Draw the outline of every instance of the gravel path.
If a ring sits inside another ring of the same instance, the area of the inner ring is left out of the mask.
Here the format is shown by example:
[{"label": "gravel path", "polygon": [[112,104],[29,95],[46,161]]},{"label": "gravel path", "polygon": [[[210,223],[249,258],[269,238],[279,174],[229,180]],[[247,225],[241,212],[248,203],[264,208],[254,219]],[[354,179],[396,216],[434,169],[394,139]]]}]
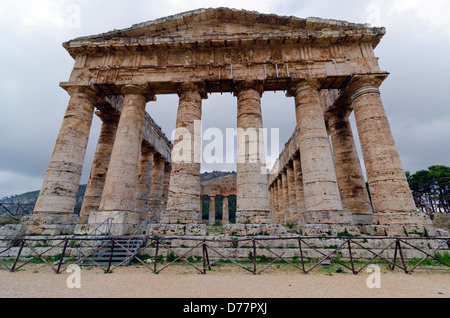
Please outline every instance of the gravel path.
[{"label": "gravel path", "polygon": [[327,297],[393,298],[405,298],[450,298],[450,273],[446,272],[416,272],[411,275],[400,272],[382,271],[380,275],[381,288],[368,288],[366,283],[370,274],[365,272],[355,275],[348,273],[312,272],[307,275],[289,270],[281,269],[264,272],[260,275],[255,275],[236,268],[217,268],[203,276],[191,268],[180,266],[169,267],[156,275],[146,269],[133,267],[121,268],[110,274],[104,274],[100,269],[81,270],[81,289],[69,289],[66,284],[71,273],[66,272],[56,275],[43,264],[35,267],[13,273],[0,269],[0,298],[42,297],[99,298],[103,297],[162,298],[315,298]]}]

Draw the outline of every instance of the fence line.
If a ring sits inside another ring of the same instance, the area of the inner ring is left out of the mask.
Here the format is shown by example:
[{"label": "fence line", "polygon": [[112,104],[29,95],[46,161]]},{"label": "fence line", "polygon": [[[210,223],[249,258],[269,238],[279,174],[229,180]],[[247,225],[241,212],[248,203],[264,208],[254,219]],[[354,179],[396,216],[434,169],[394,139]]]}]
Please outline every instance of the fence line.
[{"label": "fence line", "polygon": [[[450,238],[441,237],[429,238],[393,237],[331,237],[317,236],[313,237],[303,236],[277,237],[250,237],[223,239],[218,239],[199,237],[174,237],[128,236],[124,237],[73,237],[57,238],[53,237],[37,238],[0,239],[0,264],[12,273],[35,261],[44,262],[57,274],[61,273],[64,266],[71,264],[81,264],[88,260],[105,272],[113,271],[130,260],[138,263],[154,273],[158,273],[176,263],[182,262],[204,275],[216,265],[225,262],[256,275],[265,271],[276,262],[283,262],[306,274],[328,261],[338,264],[356,275],[369,265],[379,260],[387,264],[390,270],[398,268],[408,274],[412,272],[427,260],[450,268],[449,256],[439,257],[437,251],[450,251]],[[93,258],[94,254],[105,247],[110,251],[108,264],[98,264]],[[112,265],[114,246],[118,246],[129,254],[120,264]],[[424,256],[409,268],[404,253],[406,249],[418,252]],[[134,251],[119,241],[132,238],[145,240],[144,244]],[[368,252],[372,257],[363,261],[355,250]],[[274,247],[274,243],[280,243],[290,240],[289,247]],[[294,257],[285,256],[287,248],[297,252]],[[247,250],[247,257],[237,255],[240,249]],[[377,249],[366,246],[370,241],[376,242]],[[87,241],[99,244],[88,244],[92,248],[80,247]],[[394,251],[393,257],[384,253],[393,247]],[[140,254],[149,249],[153,250],[153,255]],[[183,249],[178,252],[179,247],[172,246],[175,240]],[[317,246],[318,240],[323,243],[338,244]],[[307,252],[317,253],[315,257],[307,256]],[[215,246],[226,243],[231,245],[226,247]],[[168,256],[162,263],[164,250]],[[428,246],[428,252],[423,249],[424,243]],[[24,255],[24,249],[28,249],[28,255]],[[54,256],[56,248],[59,255]],[[74,258],[75,253],[80,256]],[[215,259],[211,258],[215,254]]]},{"label": "fence line", "polygon": [[10,203],[0,203],[0,216],[6,215],[11,216],[17,216],[28,215],[32,213],[35,205],[33,204]]}]

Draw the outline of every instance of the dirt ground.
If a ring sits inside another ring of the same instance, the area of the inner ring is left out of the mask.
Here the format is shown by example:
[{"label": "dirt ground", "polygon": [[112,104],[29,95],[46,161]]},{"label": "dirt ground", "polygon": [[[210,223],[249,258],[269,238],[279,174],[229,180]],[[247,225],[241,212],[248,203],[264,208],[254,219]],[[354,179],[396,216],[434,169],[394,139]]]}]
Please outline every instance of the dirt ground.
[{"label": "dirt ground", "polygon": [[59,276],[45,265],[40,264],[12,273],[6,270],[0,270],[0,298],[160,298],[356,298],[450,298],[450,274],[448,270],[419,271],[408,275],[401,271],[381,270],[379,278],[380,288],[369,288],[367,282],[371,273],[363,271],[356,276],[348,272],[338,273],[333,270],[323,271],[313,271],[307,274],[287,268],[265,271],[258,276],[236,267],[217,267],[203,275],[188,266],[178,266],[168,267],[156,275],[146,268],[134,266],[116,269],[113,273],[106,274],[98,268],[81,269],[79,278],[80,288],[69,288],[67,282],[74,282],[74,272],[70,273],[65,269]]}]

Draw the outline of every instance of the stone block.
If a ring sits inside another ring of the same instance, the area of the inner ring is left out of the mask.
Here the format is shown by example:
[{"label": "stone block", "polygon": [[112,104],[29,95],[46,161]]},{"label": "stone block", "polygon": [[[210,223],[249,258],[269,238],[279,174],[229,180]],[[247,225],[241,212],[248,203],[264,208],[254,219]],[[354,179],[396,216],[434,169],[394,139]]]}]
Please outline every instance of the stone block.
[{"label": "stone block", "polygon": [[151,224],[149,228],[149,235],[158,237],[171,236],[203,236],[207,235],[207,228],[205,224]]},{"label": "stone block", "polygon": [[134,212],[120,211],[109,211],[107,212],[92,212],[90,213],[87,226],[77,226],[77,234],[82,234],[91,232],[98,227],[99,232],[106,234],[107,230],[107,226],[105,222],[109,219],[112,219],[110,231],[109,235],[119,235],[117,236],[133,234],[138,227],[140,223],[140,217],[139,213]]},{"label": "stone block", "polygon": [[24,217],[21,219],[21,223],[25,228],[25,235],[70,235],[74,233],[75,226],[79,223],[79,216],[75,214],[33,214]]},{"label": "stone block", "polygon": [[282,235],[288,233],[285,227],[279,224],[227,224],[223,226],[223,231],[225,235],[241,236],[253,235],[266,235],[275,236]]},{"label": "stone block", "polygon": [[303,213],[303,220],[305,223],[316,224],[353,224],[352,214],[348,211],[338,210],[336,211],[308,211]]}]

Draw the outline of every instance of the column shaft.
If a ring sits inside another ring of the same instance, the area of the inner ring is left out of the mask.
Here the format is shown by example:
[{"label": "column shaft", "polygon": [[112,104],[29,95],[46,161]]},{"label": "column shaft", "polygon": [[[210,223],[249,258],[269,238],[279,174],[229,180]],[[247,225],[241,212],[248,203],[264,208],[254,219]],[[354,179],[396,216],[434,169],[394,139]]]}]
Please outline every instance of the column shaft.
[{"label": "column shaft", "polygon": [[406,212],[415,211],[415,205],[408,185],[403,167],[392,135],[390,127],[381,99],[378,87],[373,85],[362,85],[355,89],[352,95],[352,107],[354,110],[356,122],[364,159],[374,212],[378,214],[376,218],[380,218],[380,213],[401,212]]},{"label": "column shaft", "polygon": [[129,91],[124,95],[124,101],[110,163],[100,206],[100,211],[103,212],[109,211],[114,212],[134,212],[136,197],[139,169],[139,163],[142,141],[142,136],[145,112],[145,108],[147,100],[145,96],[135,91],[131,91],[131,86]]},{"label": "column shaft", "polygon": [[143,146],[142,148],[139,166],[139,171],[137,191],[137,195],[136,200],[135,209],[140,215],[140,220],[145,220],[149,214],[149,210],[150,194],[152,182],[153,167],[155,151],[149,146]]},{"label": "column shaft", "polygon": [[290,163],[286,169],[286,173],[288,186],[288,201],[289,207],[288,211],[289,213],[287,216],[287,221],[290,222],[297,222],[296,216],[297,208],[296,190],[295,181],[295,177],[293,167]]},{"label": "column shaft", "polygon": [[79,89],[72,88],[68,89],[71,96],[55,146],[34,210],[34,214],[73,214],[85,156],[86,149],[90,132],[94,111],[94,105],[92,101],[85,92]]},{"label": "column shaft", "polygon": [[301,162],[299,157],[294,157],[293,164],[295,182],[296,196],[297,215],[297,219],[299,223],[302,222],[303,214],[306,210],[304,200],[303,179],[302,175]]},{"label": "column shaft", "polygon": [[223,202],[222,209],[223,207],[222,216],[222,225],[229,224],[229,203],[228,201],[229,197],[227,196],[223,196]]},{"label": "column shaft", "polygon": [[215,221],[215,196],[211,196],[210,194],[209,199],[209,225],[214,225]]},{"label": "column shaft", "polygon": [[164,172],[163,189],[161,207],[161,211],[166,211],[168,195],[169,186],[171,174],[171,171],[172,167],[170,163],[166,163],[164,168]]},{"label": "column shaft", "polygon": [[280,218],[281,223],[286,223],[288,219],[289,211],[289,185],[288,181],[287,172],[285,168],[281,173],[282,179],[281,177],[282,185],[282,192],[283,210],[281,211]]},{"label": "column shaft", "polygon": [[342,210],[342,205],[332,156],[330,143],[324,120],[323,111],[318,94],[317,89],[304,82],[300,82],[295,85],[294,90],[296,112],[301,158],[301,164],[303,176],[304,192],[304,198],[307,211],[331,211]]},{"label": "column shaft", "polygon": [[161,218],[161,205],[163,192],[164,172],[165,163],[163,159],[159,156],[155,156],[152,172],[152,180],[150,196],[149,207],[149,211],[151,220],[155,223],[159,223]]},{"label": "column shaft", "polygon": [[86,189],[80,213],[80,223],[87,223],[87,219],[91,212],[97,212],[99,208],[107,173],[116,134],[119,118],[118,114],[99,112],[98,115],[103,121],[91,169],[90,176]]},{"label": "column shaft", "polygon": [[236,223],[272,223],[268,192],[268,177],[266,171],[266,161],[262,128],[263,128],[261,108],[261,104],[262,84],[251,82],[237,84],[236,91],[238,107],[237,116],[237,202]]},{"label": "column shaft", "polygon": [[284,194],[283,187],[283,175],[280,171],[280,174],[277,180],[278,203],[278,210],[276,214],[276,217],[277,223],[281,223],[283,222],[282,217],[285,206]]},{"label": "column shaft", "polygon": [[278,179],[275,179],[273,183],[273,187],[274,193],[273,197],[274,201],[274,208],[272,212],[272,216],[275,222],[277,223],[277,217],[279,210],[279,202],[278,183]]},{"label": "column shaft", "polygon": [[186,84],[181,87],[179,93],[179,100],[174,145],[172,152],[172,169],[168,195],[167,210],[163,215],[161,223],[198,223],[201,216],[201,212],[199,202],[199,198],[201,193],[200,174],[201,142],[201,132],[202,98],[206,97],[202,92],[202,88],[196,85],[190,84]]},{"label": "column shaft", "polygon": [[328,123],[332,143],[337,179],[344,209],[348,210],[352,213],[355,223],[362,224],[372,224],[372,210],[366,187],[365,181],[354,140],[350,122],[348,116],[336,113],[329,116]]}]

